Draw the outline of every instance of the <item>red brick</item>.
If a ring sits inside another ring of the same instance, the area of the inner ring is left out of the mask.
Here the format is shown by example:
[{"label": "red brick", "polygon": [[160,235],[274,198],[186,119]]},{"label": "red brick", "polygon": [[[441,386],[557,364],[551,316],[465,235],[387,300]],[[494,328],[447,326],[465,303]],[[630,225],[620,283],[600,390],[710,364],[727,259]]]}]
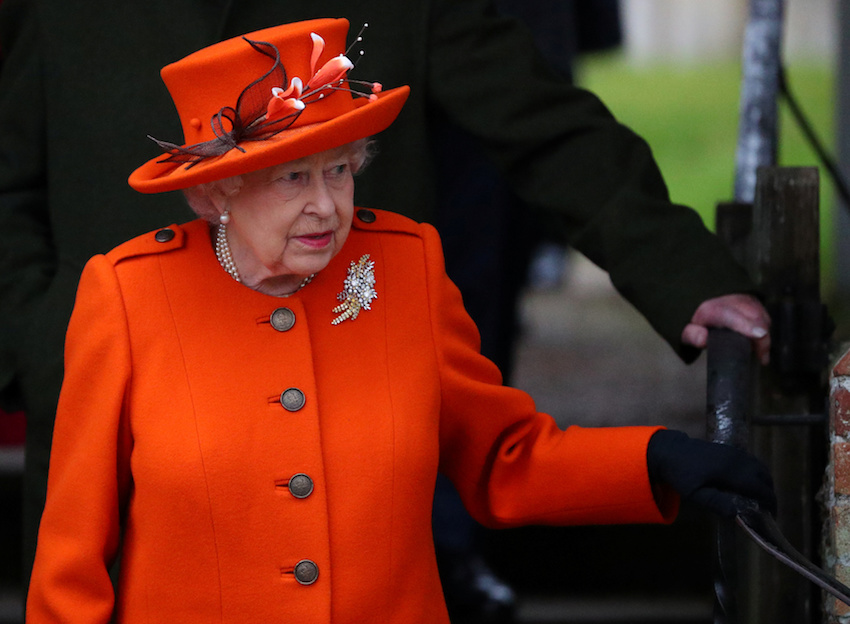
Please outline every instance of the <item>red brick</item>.
[{"label": "red brick", "polygon": [[832,546],[838,559],[850,553],[850,507],[840,505],[836,505],[831,511],[830,518],[831,524],[830,529]]},{"label": "red brick", "polygon": [[838,385],[833,385],[830,396],[830,412],[831,426],[834,433],[839,436],[846,437],[850,437],[850,390]]},{"label": "red brick", "polygon": [[850,443],[846,442],[834,442],[832,446],[834,477],[834,490],[836,495],[850,494]]},{"label": "red brick", "polygon": [[850,375],[850,351],[848,351],[837,361],[833,368],[832,376],[836,377],[841,376],[846,376]]}]

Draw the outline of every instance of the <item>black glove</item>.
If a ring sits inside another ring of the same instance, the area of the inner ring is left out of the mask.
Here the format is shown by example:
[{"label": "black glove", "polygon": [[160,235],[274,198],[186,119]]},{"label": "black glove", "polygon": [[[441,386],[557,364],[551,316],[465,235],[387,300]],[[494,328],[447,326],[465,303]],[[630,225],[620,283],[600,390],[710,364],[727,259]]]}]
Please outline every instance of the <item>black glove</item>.
[{"label": "black glove", "polygon": [[650,479],[654,482],[665,483],[677,491],[684,500],[695,502],[724,517],[733,517],[749,503],[747,499],[756,501],[763,510],[776,514],[777,502],[771,475],[766,466],[752,455],[734,447],[691,438],[682,432],[670,430],[659,430],[650,439],[647,449],[647,463]]}]

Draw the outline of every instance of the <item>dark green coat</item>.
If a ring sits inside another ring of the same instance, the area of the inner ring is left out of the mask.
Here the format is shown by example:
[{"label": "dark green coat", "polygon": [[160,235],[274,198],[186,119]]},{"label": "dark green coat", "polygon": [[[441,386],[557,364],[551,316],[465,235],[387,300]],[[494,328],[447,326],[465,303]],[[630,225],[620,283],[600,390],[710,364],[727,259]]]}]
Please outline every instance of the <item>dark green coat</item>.
[{"label": "dark green coat", "polygon": [[43,491],[53,412],[61,380],[62,341],[80,271],[87,259],[147,230],[192,217],[179,194],[144,197],[125,184],[131,170],[158,152],[145,134],[180,143],[182,138],[177,116],[157,71],[164,65],[217,40],[275,24],[317,17],[347,17],[356,31],[364,21],[370,24],[354,76],[393,86],[409,83],[412,95],[396,124],[380,136],[380,155],[357,183],[357,203],[429,220],[435,201],[427,117],[432,106],[478,137],[523,200],[545,212],[575,247],[608,271],[615,285],[681,354],[680,333],[700,302],[718,295],[750,290],[749,281],[692,211],[672,204],[645,142],[616,122],[596,98],[559,80],[538,60],[525,31],[514,22],[497,17],[486,0],[147,0],[143,2],[32,0],[4,0],[0,8],[0,44],[6,56],[0,83],[0,389],[19,390],[28,413],[29,493]]}]

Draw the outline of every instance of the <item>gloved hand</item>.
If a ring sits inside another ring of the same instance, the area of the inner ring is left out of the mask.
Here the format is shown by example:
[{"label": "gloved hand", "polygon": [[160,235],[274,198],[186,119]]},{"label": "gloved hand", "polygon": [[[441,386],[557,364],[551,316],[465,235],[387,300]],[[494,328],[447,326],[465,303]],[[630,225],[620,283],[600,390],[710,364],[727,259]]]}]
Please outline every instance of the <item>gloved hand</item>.
[{"label": "gloved hand", "polygon": [[772,477],[764,464],[749,453],[728,445],[691,438],[681,431],[659,430],[650,439],[647,449],[647,463],[650,479],[654,482],[665,483],[679,493],[683,500],[695,502],[724,517],[733,517],[747,502],[743,497],[756,501],[762,509],[775,515],[777,506]]}]

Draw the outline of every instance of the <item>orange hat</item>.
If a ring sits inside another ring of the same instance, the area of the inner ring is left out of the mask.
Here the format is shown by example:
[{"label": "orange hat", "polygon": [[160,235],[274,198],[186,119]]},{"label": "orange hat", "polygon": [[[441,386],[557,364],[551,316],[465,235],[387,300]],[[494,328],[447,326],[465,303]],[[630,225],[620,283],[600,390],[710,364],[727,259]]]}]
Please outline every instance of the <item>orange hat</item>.
[{"label": "orange hat", "polygon": [[284,163],[368,137],[388,127],[399,113],[410,91],[406,86],[383,91],[379,83],[364,83],[366,91],[353,90],[346,73],[354,66],[344,53],[349,23],[344,19],[318,19],[269,28],[212,45],[163,68],[161,74],[178,110],[186,143],[182,146],[154,139],[167,153],[144,164],[131,174],[129,184],[142,193],[172,191]]}]

